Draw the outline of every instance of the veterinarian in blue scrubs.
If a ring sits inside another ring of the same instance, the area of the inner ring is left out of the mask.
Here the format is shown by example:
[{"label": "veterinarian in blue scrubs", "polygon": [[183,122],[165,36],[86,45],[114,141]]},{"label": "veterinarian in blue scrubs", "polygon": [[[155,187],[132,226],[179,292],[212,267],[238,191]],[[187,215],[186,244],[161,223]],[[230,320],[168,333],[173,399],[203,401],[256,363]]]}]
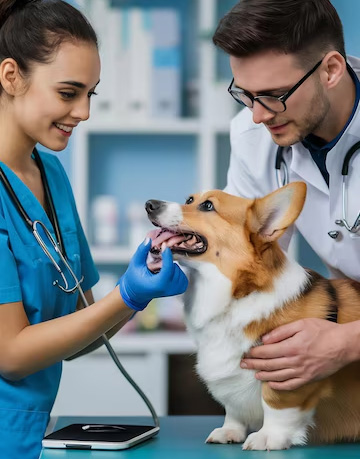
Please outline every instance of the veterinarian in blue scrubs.
[{"label": "veterinarian in blue scrubs", "polygon": [[[187,287],[186,276],[172,260],[171,250],[165,249],[163,267],[159,274],[150,273],[145,265],[151,241],[145,241],[139,247],[116,288],[100,301],[94,302],[90,289],[99,279],[79,219],[71,188],[65,173],[56,156],[34,150],[36,144],[40,143],[55,151],[63,150],[77,124],[89,118],[90,99],[99,80],[100,67],[96,35],[86,19],[70,5],[60,0],[1,0],[0,9],[0,166],[2,177],[0,184],[0,449],[0,457],[4,459],[37,459],[41,449],[41,443],[59,385],[63,359],[96,347],[95,341],[105,332],[110,337],[124,325],[134,312],[144,309],[152,298],[182,293]],[[41,221],[55,238],[61,239],[69,263],[78,278],[84,277],[82,287],[91,306],[82,310],[76,294],[67,294],[52,284],[60,277],[35,239],[9,192],[9,185],[30,219]],[[61,232],[55,230],[55,216]]]},{"label": "veterinarian in blue scrubs", "polygon": [[[330,0],[245,0],[240,2],[221,20],[214,36],[214,43],[229,54],[233,77],[229,90],[232,96],[245,107],[232,121],[231,130],[232,151],[226,192],[254,199],[278,189],[275,160],[279,146],[283,147],[282,157],[286,167],[281,170],[288,173],[288,181],[304,181],[307,186],[307,198],[302,213],[295,223],[296,228],[328,267],[332,277],[344,277],[360,281],[360,225],[351,229],[359,214],[360,168],[360,151],[351,158],[346,189],[346,211],[349,228],[339,222],[343,217],[342,167],[349,151],[360,142],[360,59],[346,56],[341,21]],[[307,319],[280,327],[263,338],[264,346],[254,347],[240,365],[245,368],[258,370],[256,377],[263,381],[269,381],[272,388],[280,390],[295,389],[310,381],[325,377],[347,364],[360,359],[360,321],[352,322],[351,329],[330,321],[314,319]],[[285,251],[291,237],[292,228],[280,241]]]}]

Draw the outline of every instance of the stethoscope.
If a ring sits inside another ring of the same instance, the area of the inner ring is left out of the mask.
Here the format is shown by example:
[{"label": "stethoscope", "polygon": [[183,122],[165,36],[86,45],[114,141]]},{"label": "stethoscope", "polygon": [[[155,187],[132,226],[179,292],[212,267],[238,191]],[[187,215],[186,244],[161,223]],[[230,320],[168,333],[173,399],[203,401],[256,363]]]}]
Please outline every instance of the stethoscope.
[{"label": "stethoscope", "polygon": [[[36,220],[32,221],[19,200],[2,168],[0,166],[0,178],[18,211],[32,232],[35,238],[46,255],[53,265],[63,281],[63,285],[60,284],[59,280],[54,280],[52,285],[56,286],[65,293],[74,293],[79,290],[81,298],[84,294],[80,285],[83,280],[83,276],[79,281],[66,258],[66,254],[57,216],[42,162],[36,149],[34,149],[33,154],[36,163],[39,168],[44,188],[46,204],[49,210],[49,218],[53,226],[57,241],[53,237],[43,222]],[[49,247],[52,247],[69,273],[75,284],[70,287],[64,272],[49,250]],[[40,234],[40,230],[45,235],[45,239]]]},{"label": "stethoscope", "polygon": [[[80,285],[83,280],[83,275],[79,280],[75,274],[66,258],[66,254],[58,220],[43,164],[36,147],[33,151],[33,155],[36,163],[39,168],[44,189],[46,204],[49,210],[49,218],[53,226],[55,235],[57,240],[54,239],[50,232],[40,220],[36,220],[32,221],[22,205],[0,165],[0,179],[19,213],[33,234],[36,240],[45,254],[51,262],[62,279],[65,285],[60,284],[59,280],[53,281],[53,285],[57,287],[63,292],[67,294],[74,294],[77,290],[82,303],[84,307],[90,306]],[[159,419],[155,410],[150,401],[141,389],[131,377],[122,365],[117,356],[106,335],[104,333],[101,337],[113,361],[123,375],[138,393],[150,411],[154,420],[155,426],[159,427]],[[64,272],[50,252],[49,248],[53,248],[68,271],[74,283],[73,287],[70,287]],[[40,231],[44,232],[45,238],[40,235]]]},{"label": "stethoscope", "polygon": [[[360,210],[353,225],[349,225],[347,217],[347,190],[346,186],[348,182],[348,173],[350,161],[358,150],[360,149],[360,141],[352,146],[348,151],[344,159],[342,167],[342,218],[334,221],[339,226],[343,227],[351,233],[357,233],[360,228]],[[277,149],[275,163],[275,168],[277,184],[279,188],[289,183],[289,171],[283,156],[284,147],[280,146]],[[340,235],[339,231],[334,230],[327,233],[331,238],[335,239]]]}]

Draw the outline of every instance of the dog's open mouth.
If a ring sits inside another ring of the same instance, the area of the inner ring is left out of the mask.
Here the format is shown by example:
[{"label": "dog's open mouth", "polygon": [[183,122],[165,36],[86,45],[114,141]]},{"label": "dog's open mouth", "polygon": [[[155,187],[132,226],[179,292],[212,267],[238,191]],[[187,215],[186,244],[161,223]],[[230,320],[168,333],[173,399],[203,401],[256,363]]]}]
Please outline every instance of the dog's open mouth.
[{"label": "dog's open mouth", "polygon": [[178,254],[184,256],[194,256],[202,254],[206,251],[208,246],[206,238],[198,233],[180,230],[162,228],[150,232],[148,235],[152,240],[152,246],[149,254],[148,263],[149,269],[156,272],[161,266],[161,248],[164,243],[169,247],[174,254]]},{"label": "dog's open mouth", "polygon": [[195,232],[181,231],[183,230],[176,231],[172,229],[161,228],[160,230],[156,230],[150,234],[153,240],[151,251],[155,255],[161,253],[161,245],[165,242],[167,247],[171,249],[173,253],[184,255],[198,255],[204,253],[207,249],[207,241],[205,237]]}]

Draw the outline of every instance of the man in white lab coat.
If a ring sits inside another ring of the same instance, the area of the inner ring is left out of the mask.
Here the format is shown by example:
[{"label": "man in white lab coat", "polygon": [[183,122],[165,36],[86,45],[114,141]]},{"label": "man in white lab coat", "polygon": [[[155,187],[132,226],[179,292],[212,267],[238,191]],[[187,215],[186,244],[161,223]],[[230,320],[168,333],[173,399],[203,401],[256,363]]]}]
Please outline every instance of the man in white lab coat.
[{"label": "man in white lab coat", "polygon": [[[213,38],[215,44],[229,54],[234,79],[229,90],[232,96],[246,107],[234,119],[231,126],[231,140],[232,152],[226,192],[250,198],[261,196],[278,188],[275,169],[275,158],[278,146],[284,147],[283,154],[290,181],[304,181],[307,185],[307,199],[303,210],[296,224],[298,230],[328,267],[333,277],[347,277],[360,281],[360,229],[353,233],[335,223],[342,215],[342,166],[347,152],[360,139],[359,84],[360,59],[346,58],[341,21],[329,0],[242,0],[221,20]],[[241,363],[241,367],[258,370],[256,378],[269,382],[272,388],[280,390],[295,389],[310,381],[323,378],[349,363],[360,359],[360,321],[344,325],[317,319],[307,319],[279,327],[263,338],[264,346],[254,347]],[[347,189],[347,221],[353,226],[360,209],[360,151],[350,161]],[[281,242],[285,249],[291,236],[288,232]]]}]

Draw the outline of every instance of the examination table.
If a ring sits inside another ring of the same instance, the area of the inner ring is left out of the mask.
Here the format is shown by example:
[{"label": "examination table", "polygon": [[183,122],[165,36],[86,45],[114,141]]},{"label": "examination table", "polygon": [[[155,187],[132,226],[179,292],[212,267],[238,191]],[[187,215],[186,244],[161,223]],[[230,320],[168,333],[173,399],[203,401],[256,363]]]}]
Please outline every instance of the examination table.
[{"label": "examination table", "polygon": [[[224,420],[223,416],[169,416],[160,418],[160,432],[152,439],[126,450],[112,451],[69,450],[61,449],[43,449],[40,459],[236,459],[336,459],[345,459],[352,458],[360,459],[360,443],[317,446],[294,447],[288,450],[276,451],[242,451],[240,444],[221,445],[217,444],[205,444],[205,440],[213,429],[222,426]],[[152,417],[90,417],[59,417],[56,422],[54,431],[73,423],[146,424],[152,424]]]}]

